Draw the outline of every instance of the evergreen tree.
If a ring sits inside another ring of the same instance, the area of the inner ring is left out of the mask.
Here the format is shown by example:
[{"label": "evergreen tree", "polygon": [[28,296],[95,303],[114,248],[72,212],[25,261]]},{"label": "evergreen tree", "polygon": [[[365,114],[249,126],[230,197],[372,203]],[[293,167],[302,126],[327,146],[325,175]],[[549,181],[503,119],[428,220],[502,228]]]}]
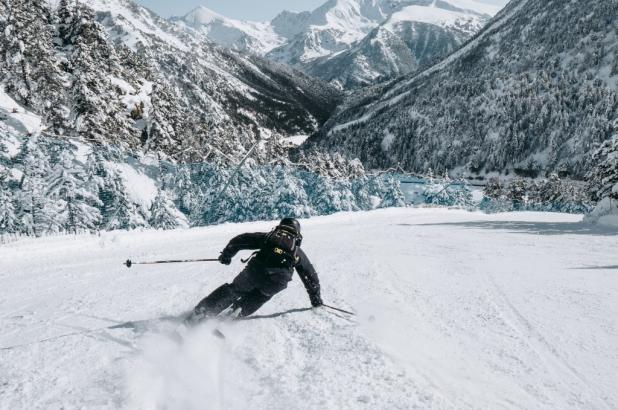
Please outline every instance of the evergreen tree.
[{"label": "evergreen tree", "polygon": [[72,0],[60,0],[58,7],[57,14],[58,34],[63,46],[72,45],[75,33],[71,32],[77,27],[74,21],[77,17],[76,3]]},{"label": "evergreen tree", "polygon": [[65,231],[76,233],[80,231],[95,231],[101,220],[101,214],[98,208],[102,203],[98,198],[98,187],[89,185],[85,177],[83,170],[76,166],[74,155],[71,147],[68,143],[61,151],[57,162],[52,168],[51,174],[47,180],[47,199],[57,203],[61,210],[58,216],[58,223]]},{"label": "evergreen tree", "polygon": [[126,109],[122,106],[109,77],[119,75],[120,69],[116,53],[107,39],[106,33],[101,25],[95,21],[95,16],[93,10],[87,7],[80,6],[77,10],[77,18],[72,18],[66,31],[70,37],[63,39],[63,42],[72,44],[69,62],[73,73],[70,94],[72,103],[71,114],[77,135],[89,141],[100,143],[107,141],[118,142],[129,141],[131,127]]},{"label": "evergreen tree", "polygon": [[178,218],[173,211],[174,206],[167,196],[165,192],[159,189],[157,195],[150,208],[150,214],[149,225],[154,228],[167,230],[179,228],[180,224]]},{"label": "evergreen tree", "polygon": [[346,178],[339,179],[334,179],[332,180],[334,194],[333,197],[333,207],[337,212],[342,211],[347,211],[347,212],[360,210],[356,202],[356,199],[353,192],[352,182]]},{"label": "evergreen tree", "polygon": [[191,170],[191,166],[189,165],[186,164],[178,166],[173,183],[173,187],[175,195],[176,201],[175,201],[178,208],[185,216],[190,217],[193,209],[195,209],[197,196],[195,191],[197,188],[192,181]]},{"label": "evergreen tree", "polygon": [[32,175],[24,179],[21,190],[17,198],[18,210],[18,215],[22,232],[27,235],[40,236],[49,233],[54,233],[54,221],[56,218],[57,209],[49,204],[44,195],[44,184],[42,178],[36,175]]},{"label": "evergreen tree", "polygon": [[[232,221],[229,210],[235,202],[235,188],[231,179],[231,171],[227,169],[204,163],[197,166],[193,171],[195,191],[197,195],[194,203],[194,207],[191,213],[191,226],[198,226],[219,223],[225,221]],[[224,190],[222,189],[230,180],[230,185]]]},{"label": "evergreen tree", "polygon": [[498,200],[504,197],[505,194],[503,185],[500,179],[493,177],[495,178],[490,178],[484,188],[483,192],[485,197],[495,200]]},{"label": "evergreen tree", "polygon": [[5,143],[4,142],[0,140],[0,172],[6,171],[7,168],[6,168],[10,161],[8,150]]},{"label": "evergreen tree", "polygon": [[380,200],[375,193],[382,190],[382,186],[380,183],[379,177],[361,177],[352,179],[352,190],[355,197],[355,200],[359,209],[368,210],[374,209],[379,206],[378,201]]},{"label": "evergreen tree", "polygon": [[0,70],[0,83],[4,84],[6,92],[23,105],[43,116],[45,122],[53,126],[54,130],[62,133],[66,127],[63,76],[58,66],[58,62],[54,53],[52,17],[46,1],[42,0],[2,0],[0,4],[0,15],[4,17],[0,21],[0,48],[3,52],[2,70]]},{"label": "evergreen tree", "polygon": [[[318,174],[308,173],[307,176],[308,181],[307,186],[311,207],[317,215],[328,215],[336,212],[341,209],[341,205],[339,201],[339,197],[335,191],[335,187],[333,181],[329,178],[324,177]],[[357,186],[356,190],[360,191],[361,187]],[[367,198],[367,204],[369,201]]]},{"label": "evergreen tree", "polygon": [[481,210],[491,213],[496,212],[506,212],[512,210],[512,202],[507,199],[507,189],[499,178],[490,178],[483,191],[484,196],[479,206]]},{"label": "evergreen tree", "polygon": [[104,179],[109,174],[105,166],[105,161],[102,152],[98,146],[93,146],[87,157],[84,172],[84,178],[85,186],[90,192],[97,193],[97,199],[100,203],[99,208],[103,206],[101,201],[100,194],[104,184]]},{"label": "evergreen tree", "polygon": [[49,140],[33,136],[24,139],[15,160],[21,168],[22,176],[18,186],[19,191],[16,200],[18,206],[17,213],[23,233],[30,235],[40,236],[49,233],[53,233],[58,231],[56,222],[58,210],[55,203],[47,200],[45,193],[45,179],[50,174],[49,153]]},{"label": "evergreen tree", "polygon": [[126,194],[126,189],[120,175],[111,172],[105,179],[103,185],[102,194],[104,199],[103,212],[103,227],[107,230],[116,230],[118,229],[131,230],[145,225],[143,217],[139,211]]},{"label": "evergreen tree", "polygon": [[275,211],[274,217],[293,217],[298,218],[310,216],[311,213],[308,205],[309,201],[305,190],[301,181],[288,169],[282,166],[275,166],[273,170],[274,181],[273,182],[273,191],[267,206],[271,206]]},{"label": "evergreen tree", "polygon": [[[195,124],[195,127],[200,127],[201,121],[192,121],[187,119],[188,114],[183,112],[174,102],[175,98],[170,89],[160,80],[153,85],[153,90],[151,96],[151,109],[147,133],[147,140],[142,142],[146,145],[146,150],[168,150],[174,146],[182,145],[178,137],[181,133],[183,129],[183,124]],[[206,137],[203,135],[201,128],[194,128],[190,134],[195,136],[201,144]]]},{"label": "evergreen tree", "polygon": [[538,197],[541,203],[543,203],[546,211],[559,211],[562,207],[564,200],[563,195],[565,191],[564,185],[562,180],[556,173],[552,173],[548,178],[539,183],[538,188]]},{"label": "evergreen tree", "polygon": [[405,206],[405,198],[401,189],[401,185],[399,179],[393,176],[389,175],[385,175],[380,178],[381,184],[380,190],[378,193],[381,199],[380,208],[392,207],[400,207]]},{"label": "evergreen tree", "polygon": [[618,202],[618,133],[610,139],[604,142],[598,150],[594,153],[593,160],[596,165],[588,176],[591,194],[594,200],[599,201],[605,198],[610,198]]},{"label": "evergreen tree", "polygon": [[523,210],[525,207],[527,199],[527,190],[526,181],[522,178],[518,178],[511,182],[508,188],[507,197],[512,203],[513,210]]},{"label": "evergreen tree", "polygon": [[14,203],[13,196],[8,184],[8,172],[0,167],[0,234],[13,233],[17,233],[19,230],[19,223]]},{"label": "evergreen tree", "polygon": [[446,174],[445,179],[441,180],[434,177],[431,168],[426,179],[426,184],[423,190],[423,195],[425,198],[425,203],[433,205],[444,206],[451,206],[452,199],[450,195],[449,188],[451,184],[450,178]]}]

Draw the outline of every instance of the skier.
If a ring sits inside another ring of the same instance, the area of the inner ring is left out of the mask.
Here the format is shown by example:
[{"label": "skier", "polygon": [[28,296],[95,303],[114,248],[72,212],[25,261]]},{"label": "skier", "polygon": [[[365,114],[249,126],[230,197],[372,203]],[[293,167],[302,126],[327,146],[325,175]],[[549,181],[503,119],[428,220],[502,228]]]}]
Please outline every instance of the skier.
[{"label": "skier", "polygon": [[295,218],[285,218],[269,233],[246,233],[233,238],[221,253],[219,262],[228,266],[239,250],[258,250],[251,255],[245,269],[229,284],[224,284],[201,301],[195,308],[190,320],[195,321],[206,318],[215,317],[223,313],[232,317],[247,317],[255,312],[275,295],[285,289],[292,278],[294,268],[297,271],[307,291],[313,308],[323,305],[320,293],[320,286],[317,274],[306,255],[300,247],[302,240],[300,224]]}]

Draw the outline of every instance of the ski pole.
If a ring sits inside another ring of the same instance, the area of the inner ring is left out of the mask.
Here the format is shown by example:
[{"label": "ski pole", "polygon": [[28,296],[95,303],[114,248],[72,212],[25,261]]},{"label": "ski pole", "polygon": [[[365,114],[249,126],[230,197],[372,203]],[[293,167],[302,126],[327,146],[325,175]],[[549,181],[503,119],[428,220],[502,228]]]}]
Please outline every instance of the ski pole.
[{"label": "ski pole", "polygon": [[344,313],[354,316],[356,316],[356,314],[352,312],[341,309],[336,307],[330,306],[326,304],[321,305],[323,306],[330,309]]},{"label": "ski pole", "polygon": [[141,265],[164,264],[183,263],[206,262],[218,262],[220,259],[201,259],[179,260],[170,260],[162,261],[140,262],[134,262],[129,259],[123,264],[129,268],[130,268],[134,265]]}]

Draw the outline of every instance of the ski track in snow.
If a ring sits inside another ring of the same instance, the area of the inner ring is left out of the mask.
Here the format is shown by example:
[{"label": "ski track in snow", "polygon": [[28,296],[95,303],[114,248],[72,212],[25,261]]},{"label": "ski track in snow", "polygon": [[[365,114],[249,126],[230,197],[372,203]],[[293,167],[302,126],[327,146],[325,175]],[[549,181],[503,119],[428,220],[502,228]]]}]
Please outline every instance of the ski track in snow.
[{"label": "ski track in snow", "polygon": [[[0,409],[109,408],[244,409],[249,402],[254,409],[454,409],[499,408],[618,409],[615,381],[618,362],[618,283],[617,236],[580,225],[581,217],[561,214],[519,213],[491,215],[436,209],[391,209],[315,218],[304,222],[305,249],[319,271],[325,302],[358,312],[358,317],[308,308],[308,299],[298,277],[250,320],[185,328],[180,324],[182,316],[207,293],[230,279],[243,267],[236,259],[231,268],[212,263],[123,267],[122,261],[215,256],[234,234],[270,229],[272,223],[231,224],[194,230],[115,232],[92,235],[20,240],[0,246]],[[211,334],[215,325],[227,336],[224,342]]]}]

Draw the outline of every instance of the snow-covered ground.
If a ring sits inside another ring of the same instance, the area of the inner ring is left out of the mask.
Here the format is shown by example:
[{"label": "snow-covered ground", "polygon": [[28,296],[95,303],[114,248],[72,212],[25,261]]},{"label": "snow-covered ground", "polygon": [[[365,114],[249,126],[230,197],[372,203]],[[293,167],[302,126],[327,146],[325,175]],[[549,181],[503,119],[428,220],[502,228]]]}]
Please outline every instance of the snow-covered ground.
[{"label": "snow-covered ground", "polygon": [[[118,408],[151,409],[321,409],[497,408],[618,409],[617,371],[618,361],[618,236],[580,224],[577,216],[530,213],[488,215],[436,209],[395,209],[317,218],[304,222],[306,251],[320,272],[324,300],[359,313],[354,319],[322,309],[305,311],[309,301],[298,278],[251,320],[219,325],[228,340],[215,339],[206,325],[186,332],[182,340],[176,336],[174,319],[243,267],[237,260],[231,267],[214,264],[136,266],[129,270],[121,264],[127,257],[135,260],[216,256],[230,237],[241,232],[267,230],[273,223],[256,223],[167,232],[117,232],[87,236],[21,240],[0,246],[0,409]],[[128,323],[167,317],[171,320]]]},{"label": "snow-covered ground", "polygon": [[25,109],[7,94],[5,92],[3,86],[0,86],[0,133],[4,136],[12,136],[18,134],[31,133],[35,133],[41,130],[41,118],[38,116]]}]

